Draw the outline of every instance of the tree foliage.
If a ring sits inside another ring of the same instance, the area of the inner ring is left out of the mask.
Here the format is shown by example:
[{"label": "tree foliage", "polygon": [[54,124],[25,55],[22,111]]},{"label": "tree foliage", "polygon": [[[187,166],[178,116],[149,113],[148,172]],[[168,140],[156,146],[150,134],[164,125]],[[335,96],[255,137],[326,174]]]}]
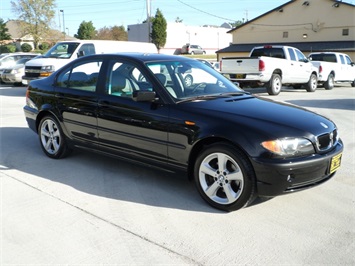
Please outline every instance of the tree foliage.
[{"label": "tree foliage", "polygon": [[8,27],[7,29],[6,24],[3,19],[0,18],[0,43],[5,40],[11,40],[11,37],[8,31]]},{"label": "tree foliage", "polygon": [[152,41],[156,46],[158,50],[159,50],[165,46],[167,37],[167,23],[162,13],[159,9],[157,9],[156,14],[152,22],[152,31],[150,36],[152,40]]},{"label": "tree foliage", "polygon": [[50,26],[55,16],[55,12],[54,10],[56,6],[55,0],[18,0],[14,1],[11,1],[11,5],[12,11],[18,15],[18,19],[23,21],[21,28],[23,35],[29,35],[33,36],[35,49],[37,49],[38,44],[42,38],[44,38],[48,35],[50,30]]},{"label": "tree foliage", "polygon": [[101,40],[110,40],[127,41],[128,39],[128,35],[126,31],[124,26],[115,26],[111,27],[105,27],[98,30],[96,35],[96,39]]},{"label": "tree foliage", "polygon": [[73,36],[81,40],[90,40],[95,38],[96,34],[96,30],[94,26],[93,25],[92,21],[86,22],[87,21],[83,21],[79,26],[78,33]]}]

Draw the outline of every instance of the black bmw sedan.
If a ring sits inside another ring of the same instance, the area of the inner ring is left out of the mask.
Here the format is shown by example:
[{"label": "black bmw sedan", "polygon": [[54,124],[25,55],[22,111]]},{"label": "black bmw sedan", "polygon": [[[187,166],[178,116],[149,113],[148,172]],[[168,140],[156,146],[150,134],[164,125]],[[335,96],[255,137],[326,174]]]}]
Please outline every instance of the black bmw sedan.
[{"label": "black bmw sedan", "polygon": [[[182,172],[195,182],[198,191],[204,200],[215,208],[231,211],[247,206],[258,196],[271,197],[308,188],[322,183],[330,179],[340,167],[343,146],[335,124],[326,118],[302,108],[255,97],[240,89],[218,72],[196,60],[178,56],[155,54],[122,53],[118,54],[102,54],[83,57],[65,66],[47,78],[31,82],[27,90],[24,112],[29,127],[38,134],[41,147],[47,156],[58,159],[68,155],[72,149],[79,148],[104,154],[169,171]],[[193,75],[193,84],[183,83],[185,75]]]}]

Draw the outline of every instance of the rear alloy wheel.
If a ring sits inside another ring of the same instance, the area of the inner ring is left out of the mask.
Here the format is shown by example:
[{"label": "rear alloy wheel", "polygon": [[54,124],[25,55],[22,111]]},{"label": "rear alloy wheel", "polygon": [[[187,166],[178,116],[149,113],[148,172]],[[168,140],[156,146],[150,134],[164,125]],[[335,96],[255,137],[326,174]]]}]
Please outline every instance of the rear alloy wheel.
[{"label": "rear alloy wheel", "polygon": [[317,88],[317,76],[315,74],[311,74],[310,78],[307,84],[305,84],[305,85],[307,92],[315,92]]},{"label": "rear alloy wheel", "polygon": [[329,90],[333,89],[334,85],[334,75],[331,73],[330,73],[327,80],[324,84],[324,88],[327,90]]},{"label": "rear alloy wheel", "polygon": [[278,74],[273,74],[271,77],[270,81],[266,84],[267,91],[269,95],[277,95],[281,92],[282,84],[282,80],[280,75]]},{"label": "rear alloy wheel", "polygon": [[39,138],[42,149],[47,156],[51,158],[57,159],[62,158],[69,154],[71,150],[69,148],[66,143],[62,132],[58,122],[53,116],[49,115],[43,118],[40,123],[38,131],[39,135]]},{"label": "rear alloy wheel", "polygon": [[188,87],[192,86],[193,82],[193,78],[192,75],[189,74],[185,76],[184,79],[185,86]]},{"label": "rear alloy wheel", "polygon": [[255,197],[255,175],[249,162],[245,156],[238,150],[226,144],[221,143],[219,144],[215,144],[201,152],[196,161],[194,169],[194,179],[197,190],[205,201],[215,208],[227,211],[233,211],[244,207],[251,203]]}]

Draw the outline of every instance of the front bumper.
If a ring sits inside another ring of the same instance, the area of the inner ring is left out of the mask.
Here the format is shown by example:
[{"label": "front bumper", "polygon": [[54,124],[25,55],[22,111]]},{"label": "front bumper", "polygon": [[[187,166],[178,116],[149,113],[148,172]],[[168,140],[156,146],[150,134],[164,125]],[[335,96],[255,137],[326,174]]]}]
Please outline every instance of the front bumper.
[{"label": "front bumper", "polygon": [[340,139],[338,143],[333,150],[326,154],[319,154],[304,158],[300,158],[292,160],[278,160],[280,161],[261,159],[253,159],[252,163],[255,170],[257,181],[257,190],[259,196],[270,197],[276,196],[282,194],[299,191],[316,186],[328,180],[334,176],[335,172],[330,172],[332,158],[343,153],[343,144]]}]

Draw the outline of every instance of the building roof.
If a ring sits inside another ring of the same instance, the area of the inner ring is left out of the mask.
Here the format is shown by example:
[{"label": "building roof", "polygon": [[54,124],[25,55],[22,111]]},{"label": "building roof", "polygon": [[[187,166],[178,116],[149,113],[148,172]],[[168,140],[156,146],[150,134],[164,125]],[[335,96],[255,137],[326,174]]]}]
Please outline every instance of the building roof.
[{"label": "building roof", "polygon": [[[312,52],[319,51],[355,51],[355,41],[331,41],[327,42],[296,42],[292,43],[288,42],[266,43],[264,45],[283,45],[292,46],[297,48],[302,51]],[[248,44],[233,44],[216,52],[217,53],[222,53],[243,52],[249,52],[256,46],[260,46],[264,44],[257,43],[250,43]]]}]

